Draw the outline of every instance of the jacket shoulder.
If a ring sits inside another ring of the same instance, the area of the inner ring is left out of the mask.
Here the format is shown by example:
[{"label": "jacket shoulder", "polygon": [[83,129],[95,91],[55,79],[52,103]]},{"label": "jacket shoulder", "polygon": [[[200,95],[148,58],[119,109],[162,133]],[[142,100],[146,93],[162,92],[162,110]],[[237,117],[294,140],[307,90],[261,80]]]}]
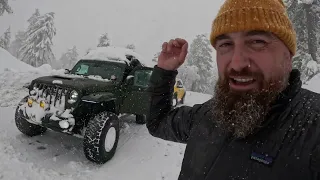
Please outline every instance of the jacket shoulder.
[{"label": "jacket shoulder", "polygon": [[309,111],[313,113],[319,114],[320,116],[320,94],[309,90],[307,89],[302,88],[299,94],[299,100],[303,102],[303,108],[305,111]]}]

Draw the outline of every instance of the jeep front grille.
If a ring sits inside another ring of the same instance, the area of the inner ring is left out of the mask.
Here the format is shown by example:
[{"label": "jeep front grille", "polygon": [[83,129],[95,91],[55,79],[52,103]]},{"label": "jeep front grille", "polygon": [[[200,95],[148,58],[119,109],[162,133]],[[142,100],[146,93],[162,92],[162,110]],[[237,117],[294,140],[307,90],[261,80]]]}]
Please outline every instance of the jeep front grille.
[{"label": "jeep front grille", "polygon": [[61,87],[56,85],[46,84],[34,84],[33,89],[36,90],[35,98],[37,99],[42,98],[46,99],[46,102],[50,104],[50,107],[59,107],[64,109],[67,100],[68,100],[71,90],[71,89],[65,87]]}]

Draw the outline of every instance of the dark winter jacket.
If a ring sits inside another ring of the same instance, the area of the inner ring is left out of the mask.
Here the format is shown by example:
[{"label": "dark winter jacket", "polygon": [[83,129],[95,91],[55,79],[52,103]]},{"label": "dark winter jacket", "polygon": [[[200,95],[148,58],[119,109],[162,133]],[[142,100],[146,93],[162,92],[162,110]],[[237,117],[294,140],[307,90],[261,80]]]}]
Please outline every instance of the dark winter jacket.
[{"label": "dark winter jacket", "polygon": [[234,139],[222,133],[214,124],[214,119],[210,113],[210,104],[212,99],[202,104],[197,104],[192,107],[184,106],[173,109],[171,105],[174,84],[177,71],[167,71],[155,66],[150,82],[151,101],[150,108],[150,112],[147,117],[147,127],[151,135],[166,140],[187,144],[179,179],[180,180],[236,180],[240,179],[251,180],[309,180],[320,179],[320,111],[320,95],[305,89],[301,88],[300,74],[298,70],[293,70],[291,74],[289,87],[281,94],[276,102],[272,107],[267,119],[264,123],[262,128],[253,135],[244,139]]}]

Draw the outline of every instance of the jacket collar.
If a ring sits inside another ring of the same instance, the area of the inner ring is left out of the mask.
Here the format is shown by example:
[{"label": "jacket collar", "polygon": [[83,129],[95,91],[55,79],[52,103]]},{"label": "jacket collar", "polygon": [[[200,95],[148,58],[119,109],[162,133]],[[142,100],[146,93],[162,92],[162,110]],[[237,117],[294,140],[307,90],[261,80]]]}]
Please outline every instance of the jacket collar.
[{"label": "jacket collar", "polygon": [[301,78],[300,80],[301,75],[300,71],[297,69],[293,69],[290,74],[289,80],[288,82],[288,86],[281,92],[279,94],[275,101],[271,105],[271,109],[274,109],[274,106],[285,105],[291,101],[301,89],[302,85]]},{"label": "jacket collar", "polygon": [[301,89],[302,85],[301,78],[300,80],[301,75],[300,71],[297,69],[293,69],[290,74],[288,85],[285,89],[285,90],[280,93],[276,101],[275,100],[275,104],[285,104],[289,102]]},{"label": "jacket collar", "polygon": [[[270,109],[267,115],[266,120],[262,123],[262,127],[266,127],[268,125],[275,119],[276,119],[275,116],[279,115],[279,112],[283,112],[288,106],[291,101],[298,93],[301,89],[302,85],[302,83],[300,79],[301,74],[299,70],[295,69],[293,69],[290,74],[289,80],[288,82],[288,86],[280,93],[279,94],[275,101],[271,105]],[[256,131],[260,131],[259,129]]]}]

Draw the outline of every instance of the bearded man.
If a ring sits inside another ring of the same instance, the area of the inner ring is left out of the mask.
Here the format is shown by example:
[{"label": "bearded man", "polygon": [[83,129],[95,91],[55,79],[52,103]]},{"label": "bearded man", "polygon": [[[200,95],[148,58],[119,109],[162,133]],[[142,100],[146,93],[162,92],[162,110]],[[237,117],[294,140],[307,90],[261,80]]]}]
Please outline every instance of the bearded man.
[{"label": "bearded man", "polygon": [[177,70],[184,62],[188,51],[188,44],[186,40],[178,38],[163,43],[162,50],[150,80],[150,86],[149,90],[151,95],[150,112],[147,116],[147,127],[151,135],[165,140],[187,144],[180,175],[178,180],[231,180],[235,179],[258,180],[282,180],[286,179],[295,180],[309,180],[320,179],[320,122],[320,95],[301,87],[300,72],[292,67],[292,58],[296,52],[296,34],[287,15],[285,7],[281,0],[226,0],[213,23],[210,38],[211,44],[215,48],[219,79],[214,90],[213,98],[202,104],[197,104],[192,107],[184,106],[173,109],[171,103]]}]

